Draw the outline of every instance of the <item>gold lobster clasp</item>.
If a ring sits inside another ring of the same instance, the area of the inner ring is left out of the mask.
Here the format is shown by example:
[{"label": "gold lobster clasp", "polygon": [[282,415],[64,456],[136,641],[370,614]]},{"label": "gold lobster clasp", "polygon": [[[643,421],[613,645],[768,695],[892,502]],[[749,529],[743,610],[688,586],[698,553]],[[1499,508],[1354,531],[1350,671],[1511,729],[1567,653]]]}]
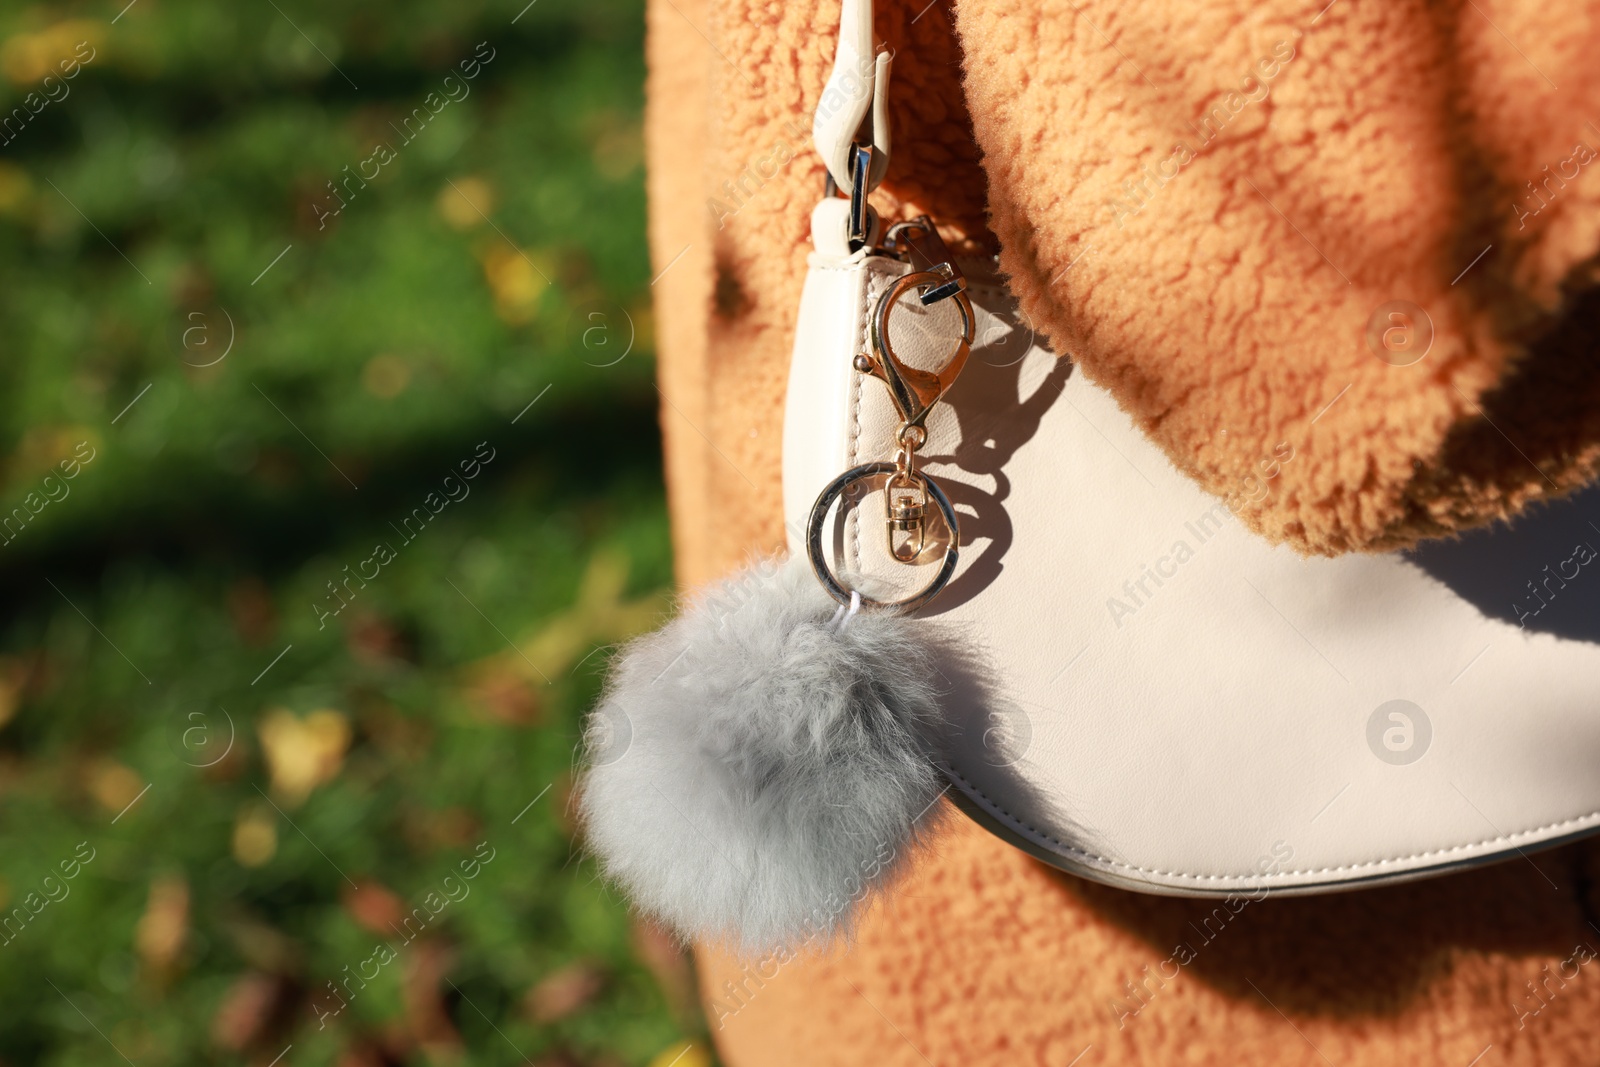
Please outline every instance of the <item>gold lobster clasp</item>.
[{"label": "gold lobster clasp", "polygon": [[[884,486],[888,548],[892,557],[902,563],[917,563],[928,547],[928,503],[938,494],[930,479],[916,470],[916,453],[927,441],[926,417],[948,391],[968,361],[975,332],[975,320],[964,277],[931,221],[926,216],[891,226],[883,249],[909,263],[913,271],[897,279],[878,300],[870,327],[871,354],[856,355],[855,368],[884,382],[901,420],[896,436],[898,446],[893,473]],[[909,366],[894,352],[889,329],[889,316],[902,297],[915,289],[923,306],[953,298],[963,321],[955,352],[936,371]],[[949,524],[950,537],[956,537],[955,525]]]},{"label": "gold lobster clasp", "polygon": [[928,371],[905,365],[893,350],[888,327],[889,317],[899,298],[914,289],[930,290],[945,287],[960,276],[947,263],[946,270],[917,271],[901,277],[880,297],[871,325],[873,355],[861,354],[855,358],[855,369],[884,381],[903,423],[901,434],[911,427],[922,429],[927,415],[955,381],[968,359],[975,334],[974,317],[969,297],[961,287],[945,294],[954,299],[962,317],[962,330],[954,354],[937,371]]}]

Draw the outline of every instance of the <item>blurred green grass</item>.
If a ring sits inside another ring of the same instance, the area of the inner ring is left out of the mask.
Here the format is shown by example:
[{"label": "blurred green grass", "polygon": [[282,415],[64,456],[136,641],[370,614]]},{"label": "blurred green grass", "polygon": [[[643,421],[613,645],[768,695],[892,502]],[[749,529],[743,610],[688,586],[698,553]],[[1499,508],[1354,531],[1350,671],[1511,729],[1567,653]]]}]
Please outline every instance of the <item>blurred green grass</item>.
[{"label": "blurred green grass", "polygon": [[[659,617],[671,576],[656,434],[641,161],[642,5],[634,0],[213,5],[187,0],[116,0],[0,10],[0,116],[17,114],[0,149],[0,518],[12,517],[0,544],[0,920],[0,1063],[320,1063],[638,1064],[706,1062],[687,959],[605,890],[574,840],[568,797],[582,710],[596,694],[605,649]],[[395,155],[329,219],[330,188],[383,141]],[[419,105],[431,116],[408,144],[395,129]],[[94,56],[68,80],[58,66],[83,41]],[[77,450],[94,455],[67,480],[60,464]],[[458,64],[493,52],[469,81]],[[493,452],[468,482],[460,464]]]}]

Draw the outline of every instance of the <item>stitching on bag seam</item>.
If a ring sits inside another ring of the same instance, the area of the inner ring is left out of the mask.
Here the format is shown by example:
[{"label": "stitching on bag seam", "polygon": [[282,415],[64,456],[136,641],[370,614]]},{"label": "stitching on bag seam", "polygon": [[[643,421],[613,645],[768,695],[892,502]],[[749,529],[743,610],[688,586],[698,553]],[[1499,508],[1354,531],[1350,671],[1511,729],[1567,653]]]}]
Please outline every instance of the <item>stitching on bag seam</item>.
[{"label": "stitching on bag seam", "polygon": [[[1025,830],[1038,843],[1047,843],[1082,857],[1111,867],[1151,875],[1193,881],[1232,882],[1250,883],[1252,876],[1235,874],[1205,875],[1147,868],[1104,857],[1046,834],[1012,814],[958,771],[952,764],[945,762],[943,768],[973,793],[982,798],[991,809],[1011,822],[1016,829]],[[1277,872],[1284,875],[1331,874],[1385,866],[1418,859],[1466,851],[1486,845],[1504,842],[1515,846],[1515,839],[1581,823],[1600,815],[1600,810],[1584,815],[1559,821],[1509,835],[1502,835],[1448,848],[1422,851],[1408,855],[1339,866],[1288,870]]]},{"label": "stitching on bag seam", "polygon": [[[855,324],[850,356],[853,360],[855,352],[865,350],[867,333],[873,302],[873,286],[876,276],[871,264],[863,262],[861,271],[862,281],[862,297],[861,312]],[[861,429],[862,377],[859,373],[851,373],[852,407],[852,426],[850,432],[850,449],[849,462],[850,468],[858,465],[860,456],[859,443]],[[854,568],[859,568],[862,564],[860,517],[855,509],[851,509],[846,520],[851,528],[854,558],[849,564]]]}]

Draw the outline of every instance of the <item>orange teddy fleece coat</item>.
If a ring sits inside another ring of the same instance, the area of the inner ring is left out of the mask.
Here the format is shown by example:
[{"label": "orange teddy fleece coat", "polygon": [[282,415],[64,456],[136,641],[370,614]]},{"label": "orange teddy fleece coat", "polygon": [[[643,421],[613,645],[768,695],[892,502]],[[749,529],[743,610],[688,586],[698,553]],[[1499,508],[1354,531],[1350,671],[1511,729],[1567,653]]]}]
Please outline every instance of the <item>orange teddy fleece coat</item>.
[{"label": "orange teddy fleece coat", "polygon": [[[878,0],[875,33],[896,56],[891,96],[894,159],[874,202],[887,218],[929,212],[952,240],[997,253],[1027,316],[1203,487],[1224,494],[1285,440],[1303,457],[1238,516],[1265,537],[1316,554],[1387,548],[1499,518],[1583,483],[1600,461],[1597,252],[1600,239],[1600,11],[1568,0],[1289,3],[990,0]],[[956,816],[930,853],[864,916],[854,945],[781,963],[701,951],[703,997],[719,1049],[733,1067],[832,1064],[1527,1064],[1600,1064],[1600,847],[1581,843],[1475,872],[1380,890],[1243,904],[1155,898],[1097,886],[1050,870]],[[650,0],[647,143],[663,431],[680,583],[691,588],[783,544],[779,447],[787,364],[822,166],[809,145],[810,115],[832,62],[839,7],[726,0]]]}]

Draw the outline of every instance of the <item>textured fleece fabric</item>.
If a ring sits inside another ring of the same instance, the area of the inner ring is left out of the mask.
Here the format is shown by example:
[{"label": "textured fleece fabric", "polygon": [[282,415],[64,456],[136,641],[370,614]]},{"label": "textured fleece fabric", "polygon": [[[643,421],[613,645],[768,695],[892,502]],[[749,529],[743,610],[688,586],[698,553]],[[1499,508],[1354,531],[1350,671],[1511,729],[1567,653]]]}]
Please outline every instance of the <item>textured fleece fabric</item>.
[{"label": "textured fleece fabric", "polygon": [[[1395,547],[1501,516],[1585,481],[1600,462],[1597,254],[1600,238],[1600,8],[1573,2],[1301,3],[962,0],[958,7],[883,0],[876,31],[896,55],[891,104],[894,152],[880,205],[888,215],[926,209],[954,236],[996,248],[1026,315],[1130,412],[1179,467],[1211,491],[1227,495],[1285,440],[1303,457],[1241,519],[1267,537],[1315,554]],[[826,77],[836,33],[836,5],[674,0],[653,13],[652,157],[659,266],[687,245],[668,326],[662,350],[673,375],[698,371],[713,382],[694,399],[667,395],[685,419],[703,402],[705,440],[725,453],[740,499],[772,500],[770,449],[808,222],[824,173],[809,143],[809,114]],[[728,537],[736,547],[775,530],[773,510],[744,507]]]},{"label": "textured fleece fabric", "polygon": [[[875,203],[887,217],[929,211],[952,239],[997,250],[1029,317],[1204,487],[1226,495],[1281,440],[1309,461],[1287,466],[1257,510],[1240,514],[1266,536],[1318,554],[1387,547],[1512,513],[1591,474],[1600,430],[1594,267],[1600,232],[1600,10],[1567,0],[1294,3],[987,0],[878,0],[876,33],[897,55],[891,99],[895,158]],[[1414,886],[1301,900],[1268,899],[1219,919],[1215,903],[1171,901],[1109,890],[1054,873],[958,818],[937,848],[863,924],[853,951],[750,969],[704,951],[702,983],[719,1046],[733,1067],[805,1064],[1098,1064],[1469,1064],[1600,1064],[1600,924],[1594,887],[1600,852],[1585,844]],[[832,62],[838,6],[721,0],[650,0],[647,145],[663,425],[680,582],[692,588],[782,544],[779,437],[787,363],[821,167],[809,145],[810,114]],[[1409,327],[1432,325],[1426,356],[1403,363]],[[1365,336],[1373,322],[1399,351],[1380,360]]]}]

